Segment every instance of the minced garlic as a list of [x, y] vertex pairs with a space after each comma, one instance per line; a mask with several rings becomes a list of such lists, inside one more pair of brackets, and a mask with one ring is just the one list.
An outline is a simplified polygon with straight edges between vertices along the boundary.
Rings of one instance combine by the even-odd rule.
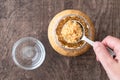
[[77, 21], [69, 20], [69, 21], [65, 23], [61, 31], [61, 33], [65, 41], [69, 43], [77, 43], [82, 36], [82, 29], [80, 25]]

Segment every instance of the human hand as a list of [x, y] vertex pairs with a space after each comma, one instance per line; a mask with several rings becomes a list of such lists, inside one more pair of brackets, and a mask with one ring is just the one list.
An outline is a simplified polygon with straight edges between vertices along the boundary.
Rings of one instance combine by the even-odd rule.
[[[93, 48], [95, 52], [96, 56], [104, 68], [107, 74], [110, 79], [111, 80], [120, 80], [120, 40], [116, 38], [111, 36], [107, 36], [102, 42], [96, 42], [94, 43]], [[115, 59], [113, 59], [113, 58], [106, 49], [105, 46], [111, 47], [110, 48], [114, 51], [116, 55]]]

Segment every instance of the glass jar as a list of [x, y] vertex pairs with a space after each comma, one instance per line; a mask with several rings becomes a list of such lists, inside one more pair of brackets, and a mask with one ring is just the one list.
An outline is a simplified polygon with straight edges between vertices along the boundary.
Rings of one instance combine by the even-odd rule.
[[[78, 10], [65, 10], [61, 12], [56, 15], [51, 21], [48, 28], [48, 38], [50, 43], [53, 48], [54, 49], [59, 53], [65, 56], [77, 56], [82, 54], [86, 52], [90, 47], [91, 46], [84, 41], [79, 41], [78, 39], [78, 41], [74, 43], [68, 42], [66, 41], [62, 34], [62, 30], [64, 26], [65, 28], [66, 23], [68, 23], [70, 21], [75, 21], [80, 23], [85, 30], [86, 31], [81, 33], [85, 33], [85, 37], [86, 35], [89, 39], [94, 40], [95, 32], [94, 26], [93, 25], [90, 19], [87, 15], [82, 12]], [[70, 27], [69, 26], [68, 31], [65, 32], [65, 34], [70, 33], [71, 33], [70, 35], [68, 36], [72, 36], [70, 38], [73, 39], [71, 38], [75, 39], [74, 38], [72, 35], [72, 31], [71, 29], [71, 32], [69, 30], [70, 30], [69, 28], [71, 28], [73, 27]], [[68, 25], [70, 26], [73, 24]], [[69, 39], [68, 37], [67, 39]]]

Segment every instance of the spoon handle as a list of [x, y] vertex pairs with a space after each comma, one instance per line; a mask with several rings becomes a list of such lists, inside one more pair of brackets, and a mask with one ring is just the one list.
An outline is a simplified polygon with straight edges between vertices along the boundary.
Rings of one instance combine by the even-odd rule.
[[[86, 42], [92, 46], [93, 46], [94, 43], [95, 42], [89, 39], [85, 36], [83, 36], [82, 40], [86, 41]], [[108, 47], [106, 47], [106, 48], [110, 55], [114, 58], [116, 57], [115, 53], [112, 51], [114, 50], [112, 50]]]
[[112, 51], [114, 50], [112, 50], [108, 47], [106, 47], [106, 48], [111, 56], [114, 58], [116, 57], [115, 53]]
[[93, 46], [94, 43], [95, 42], [89, 39], [85, 36], [83, 36], [82, 39], [83, 40], [85, 41], [92, 46]]

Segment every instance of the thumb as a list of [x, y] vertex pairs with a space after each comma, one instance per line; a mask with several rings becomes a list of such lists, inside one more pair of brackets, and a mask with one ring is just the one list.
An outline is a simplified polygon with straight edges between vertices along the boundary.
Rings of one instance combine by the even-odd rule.
[[100, 42], [96, 42], [93, 44], [93, 48], [97, 57], [103, 66], [104, 68], [108, 68], [108, 66], [112, 65], [115, 61], [113, 59], [109, 54], [104, 45]]

